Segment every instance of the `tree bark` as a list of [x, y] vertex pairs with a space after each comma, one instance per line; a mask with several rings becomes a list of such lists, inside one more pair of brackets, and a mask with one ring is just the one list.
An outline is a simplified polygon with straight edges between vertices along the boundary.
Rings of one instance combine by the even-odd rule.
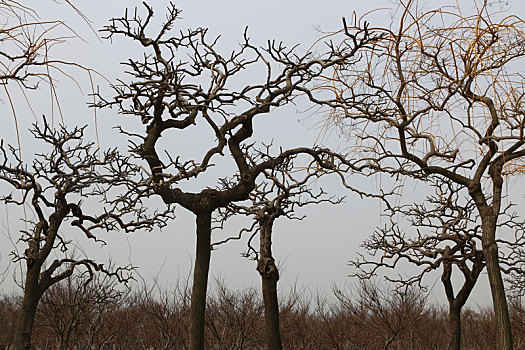
[[503, 182], [501, 175], [501, 165], [496, 165], [490, 169], [491, 177], [493, 180], [493, 187], [492, 204], [488, 205], [484, 197], [481, 192], [481, 185], [473, 186], [469, 191], [476, 204], [482, 223], [482, 247], [492, 296], [497, 332], [498, 350], [513, 350], [513, 340], [510, 319], [503, 281], [499, 264], [498, 247], [496, 240], [496, 224], [500, 213], [501, 197], [501, 190]]
[[483, 223], [483, 249], [492, 297], [497, 329], [498, 339], [498, 349], [505, 350], [513, 350], [513, 340], [510, 319], [503, 281], [499, 265], [498, 248], [495, 239], [495, 222], [491, 223], [487, 224]]
[[458, 307], [449, 303], [448, 327], [449, 326], [450, 337], [449, 350], [461, 350], [461, 336], [462, 332], [461, 325], [461, 306]]
[[[476, 261], [474, 264], [473, 269], [473, 274], [465, 274], [464, 270], [465, 280], [464, 284], [457, 296], [454, 296], [454, 289], [451, 281], [452, 269], [452, 264], [446, 260], [443, 264], [443, 272], [441, 279], [445, 289], [445, 293], [449, 304], [448, 323], [449, 343], [448, 350], [461, 350], [461, 310], [471, 292], [479, 273], [475, 274], [479, 269], [476, 269]], [[446, 259], [449, 253], [445, 254]]]
[[13, 341], [13, 350], [31, 350], [31, 341], [33, 326], [38, 304], [41, 294], [39, 283], [40, 266], [33, 261], [28, 260], [25, 285], [24, 288], [24, 296], [18, 319]]
[[191, 300], [190, 313], [190, 350], [204, 350], [204, 338], [205, 318], [206, 298], [211, 252], [211, 212], [197, 213], [196, 224], [196, 231], [197, 239], [195, 261]]
[[[449, 350], [461, 350], [461, 311], [469, 297], [477, 281], [479, 276], [484, 268], [484, 259], [482, 251], [475, 251], [475, 255], [471, 260], [473, 264], [470, 269], [465, 262], [461, 262], [457, 265], [463, 274], [465, 280], [462, 287], [455, 297], [454, 290], [451, 280], [453, 264], [449, 261], [443, 261], [443, 272], [441, 279], [445, 289], [445, 293], [449, 304], [448, 325], [449, 337]], [[443, 258], [447, 260], [450, 259], [450, 251], [448, 245]]]
[[262, 284], [262, 290], [264, 306], [265, 330], [266, 343], [269, 350], [283, 350], [280, 331], [279, 316], [279, 309], [277, 293], [277, 283], [279, 279], [279, 275], [271, 249], [271, 239], [273, 220], [269, 220], [265, 221], [261, 221], [260, 228], [260, 256], [258, 261], [257, 268], [261, 276]]

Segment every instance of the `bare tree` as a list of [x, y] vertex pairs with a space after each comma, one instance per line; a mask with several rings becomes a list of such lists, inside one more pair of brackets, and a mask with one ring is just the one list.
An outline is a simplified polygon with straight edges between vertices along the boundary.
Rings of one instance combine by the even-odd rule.
[[37, 87], [39, 82], [50, 82], [51, 77], [49, 71], [45, 69], [48, 64], [52, 70], [57, 62], [48, 59], [49, 49], [64, 39], [52, 35], [53, 29], [65, 26], [63, 22], [57, 21], [41, 20], [35, 11], [19, 2], [11, 0], [1, 0], [0, 5], [0, 12], [6, 20], [6, 24], [0, 35], [1, 52], [0, 57], [0, 80], [4, 86], [10, 82], [17, 82], [25, 89], [33, 89]]
[[[83, 143], [84, 129], [77, 127], [70, 131], [63, 127], [58, 130], [52, 129], [44, 120], [43, 126], [35, 124], [32, 131], [34, 138], [50, 148], [49, 152], [35, 155], [33, 162], [30, 166], [19, 158], [17, 149], [10, 147], [9, 152], [2, 142], [0, 146], [0, 181], [13, 188], [13, 192], [1, 198], [6, 205], [30, 206], [34, 217], [24, 217], [27, 230], [22, 230], [20, 239], [27, 247], [23, 253], [13, 251], [13, 261], [25, 261], [24, 295], [19, 316], [13, 345], [15, 349], [29, 349], [31, 345], [31, 336], [35, 315], [39, 301], [46, 290], [53, 285], [71, 276], [76, 269], [82, 268], [90, 275], [98, 271], [114, 276], [123, 282], [129, 279], [130, 266], [110, 270], [88, 258], [76, 259], [69, 249], [74, 245], [70, 237], [64, 234], [63, 229], [68, 226], [79, 229], [88, 239], [103, 243], [95, 234], [97, 229], [112, 230], [121, 229], [127, 232], [143, 229], [151, 230], [157, 224], [162, 226], [171, 215], [171, 211], [150, 214], [144, 207], [137, 207], [132, 210], [121, 206], [118, 196], [114, 202], [109, 200], [112, 191], [116, 191], [127, 183], [128, 179], [136, 177], [138, 169], [130, 164], [114, 150], [107, 151], [101, 154], [95, 151], [92, 143]], [[85, 213], [83, 203], [85, 198], [102, 201], [98, 205], [103, 207], [99, 214], [94, 215]]]
[[[451, 181], [444, 182], [438, 181], [434, 182], [435, 195], [429, 196], [424, 203], [405, 206], [392, 207], [388, 224], [376, 231], [363, 245], [368, 254], [362, 255], [350, 263], [358, 269], [357, 276], [368, 279], [376, 275], [380, 268], [394, 269], [406, 262], [419, 268], [412, 274], [400, 275], [396, 278], [386, 276], [386, 278], [403, 286], [415, 284], [425, 289], [423, 280], [429, 272], [442, 269], [441, 279], [449, 305], [448, 309], [449, 349], [461, 349], [461, 311], [468, 299], [481, 273], [485, 267], [485, 262], [482, 247], [482, 234], [481, 221], [475, 209], [475, 202], [463, 194]], [[499, 257], [501, 270], [505, 273], [513, 274], [511, 280], [517, 281], [525, 272], [522, 259], [517, 258], [516, 251], [525, 244], [523, 233], [525, 222], [520, 221], [516, 213], [511, 211], [513, 205], [508, 205], [500, 215], [500, 222], [496, 225], [501, 237], [497, 241], [501, 248]], [[453, 291], [452, 275], [454, 270], [462, 274], [463, 282], [458, 292]], [[416, 232], [407, 234], [399, 218], [406, 218], [409, 224]]]
[[[144, 131], [121, 130], [132, 139], [132, 152], [148, 164], [149, 179], [142, 188], [128, 194], [131, 199], [154, 194], [159, 195], [165, 203], [180, 205], [195, 215], [197, 238], [190, 318], [190, 350], [204, 349], [204, 318], [210, 257], [212, 213], [218, 208], [225, 207], [233, 202], [246, 200], [256, 186], [256, 178], [265, 171], [279, 166], [289, 157], [302, 154], [310, 158], [318, 167], [329, 171], [334, 168], [334, 154], [328, 150], [314, 147], [302, 147], [283, 150], [274, 155], [268, 153], [255, 164], [249, 164], [246, 153], [252, 146], [249, 141], [254, 135], [254, 120], [288, 103], [300, 93], [306, 83], [319, 76], [329, 67], [358, 59], [356, 53], [375, 39], [366, 28], [355, 30], [353, 43], [331, 50], [330, 54], [317, 59], [310, 54], [299, 56], [281, 43], [270, 41], [265, 49], [251, 45], [246, 32], [238, 50], [224, 54], [217, 47], [217, 38], [208, 39], [208, 30], [201, 28], [175, 33], [169, 32], [181, 11], [171, 5], [166, 20], [155, 35], [148, 34], [154, 11], [146, 4], [146, 14], [143, 19], [137, 12], [113, 19], [105, 29], [109, 37], [124, 36], [136, 42], [149, 51], [142, 60], [131, 59], [126, 63], [133, 81], [115, 86], [116, 96], [111, 101], [100, 97], [99, 107], [116, 106], [122, 114], [136, 116], [146, 126]], [[186, 149], [164, 148], [166, 141], [177, 139], [177, 133], [190, 134], [194, 129], [202, 131], [194, 136], [195, 144], [205, 148], [200, 158], [184, 158]], [[218, 161], [233, 165], [234, 171], [227, 181], [203, 186], [199, 179]], [[253, 78], [244, 74], [252, 68], [256, 76], [259, 68], [264, 70], [263, 76], [250, 83]], [[184, 180], [196, 182], [201, 190], [197, 192], [188, 191]], [[220, 160], [229, 153], [232, 158]]]
[[[449, 304], [450, 349], [459, 349], [461, 342], [461, 309], [465, 304], [485, 264], [481, 247], [481, 230], [474, 209], [474, 202], [460, 203], [463, 198], [451, 183], [442, 183], [436, 182], [436, 195], [428, 197], [426, 203], [407, 206], [394, 207], [390, 216], [390, 222], [375, 232], [363, 245], [369, 255], [362, 255], [350, 263], [360, 271], [356, 274], [361, 278], [367, 279], [375, 276], [379, 269], [384, 268], [394, 269], [406, 262], [417, 266], [420, 270], [405, 277], [401, 275], [397, 278], [386, 277], [404, 286], [416, 284], [424, 288], [423, 279], [428, 273], [442, 268], [441, 278]], [[454, 266], [463, 274], [464, 280], [460, 291], [455, 294], [451, 279]], [[416, 234], [408, 234], [401, 228], [403, 224], [398, 222], [399, 218], [407, 218], [410, 226], [415, 228]]]
[[360, 166], [396, 176], [406, 175], [418, 179], [424, 179], [431, 175], [454, 183], [466, 191], [474, 202], [481, 221], [482, 248], [491, 289], [500, 349], [512, 349], [513, 345], [510, 321], [498, 254], [497, 225], [502, 209], [503, 189], [507, 179], [523, 169], [522, 159], [525, 154], [523, 99], [523, 76], [513, 68], [522, 62], [525, 55], [523, 21], [515, 16], [491, 16], [485, 1], [472, 16], [467, 15], [468, 11], [441, 9], [424, 12], [417, 8], [417, 1], [408, 0], [401, 3], [401, 14], [396, 25], [382, 29], [384, 35], [374, 48], [362, 56], [362, 65], [338, 66], [330, 77], [331, 90], [336, 97], [328, 99], [319, 94], [318, 102], [332, 108], [334, 118], [341, 121], [340, 126], [355, 135], [355, 150], [364, 154]]
[[[220, 229], [229, 217], [239, 214], [252, 217], [254, 221], [250, 227], [243, 228], [238, 235], [216, 243], [214, 245], [222, 244], [232, 239], [239, 239], [244, 235], [249, 235], [247, 256], [253, 256], [257, 263], [257, 270], [261, 277], [264, 308], [266, 342], [269, 349], [282, 349], [282, 344], [279, 323], [279, 308], [277, 288], [279, 273], [272, 251], [272, 242], [273, 226], [278, 217], [285, 217], [291, 219], [301, 220], [305, 217], [296, 215], [296, 209], [311, 204], [318, 204], [324, 202], [335, 204], [341, 203], [342, 199], [329, 198], [321, 188], [316, 194], [311, 184], [324, 174], [316, 168], [307, 168], [305, 172], [298, 172], [294, 162], [297, 157], [290, 157], [278, 167], [264, 171], [264, 179], [250, 194], [248, 203], [232, 203], [223, 209], [219, 209], [219, 215]], [[259, 237], [259, 249], [254, 248], [251, 242], [258, 233]], [[256, 157], [251, 157], [252, 163], [257, 163]], [[268, 154], [267, 150], [261, 154]]]

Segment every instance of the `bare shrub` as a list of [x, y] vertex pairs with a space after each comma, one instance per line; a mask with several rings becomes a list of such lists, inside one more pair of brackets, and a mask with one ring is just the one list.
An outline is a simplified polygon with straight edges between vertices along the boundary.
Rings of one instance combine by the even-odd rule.
[[59, 349], [70, 349], [82, 345], [86, 348], [93, 349], [99, 349], [111, 342], [125, 325], [124, 322], [113, 319], [114, 313], [118, 310], [125, 299], [126, 291], [121, 288], [116, 279], [106, 275], [97, 275], [93, 278], [89, 278], [89, 275], [77, 275], [66, 279], [61, 283], [55, 284], [43, 295], [37, 313], [36, 326], [39, 330], [36, 341], [47, 346], [55, 346]]
[[[45, 295], [37, 315], [33, 341], [35, 347], [46, 348], [89, 350], [96, 349], [160, 349], [171, 350], [188, 349], [189, 309], [191, 296], [189, 279], [180, 280], [171, 287], [165, 287], [156, 282], [149, 286], [144, 283], [134, 285], [135, 291], [124, 290], [102, 274], [87, 284], [84, 276], [78, 274], [52, 287]], [[282, 293], [280, 314], [284, 349], [300, 350], [434, 350], [446, 349], [449, 345], [446, 329], [448, 313], [446, 308], [427, 304], [427, 294], [417, 289], [396, 290], [383, 283], [362, 282], [352, 287], [334, 288], [333, 294], [328, 296], [295, 286], [287, 293]], [[210, 350], [236, 349], [265, 350], [263, 306], [261, 297], [255, 288], [234, 291], [222, 280], [217, 280], [214, 290], [208, 297], [206, 325], [206, 348]], [[496, 333], [492, 310], [488, 308], [464, 309], [462, 349], [488, 350], [496, 348]], [[13, 321], [20, 303], [18, 296], [0, 298], [0, 345], [7, 346], [12, 341]], [[510, 306], [516, 349], [524, 349], [525, 309], [519, 298], [511, 299]]]
[[233, 350], [250, 349], [263, 349], [264, 339], [263, 312], [263, 306], [261, 298], [256, 289], [250, 288], [243, 290], [232, 290], [228, 288], [225, 281], [221, 279], [216, 279], [215, 284], [215, 292], [209, 297], [208, 301], [206, 318], [207, 334], [207, 343], [210, 348], [215, 349]]
[[155, 280], [153, 286], [149, 287], [144, 283], [142, 287], [139, 291], [134, 293], [127, 306], [127, 311], [134, 327], [128, 337], [133, 340], [133, 345], [146, 349], [152, 347], [156, 349], [187, 349], [189, 342], [188, 330], [189, 326], [189, 313], [191, 294], [190, 286], [188, 279], [178, 281], [171, 289], [164, 288]]
[[19, 304], [20, 302], [18, 298], [14, 296], [0, 296], [0, 349], [6, 346], [12, 342], [13, 337], [16, 325], [16, 322]]

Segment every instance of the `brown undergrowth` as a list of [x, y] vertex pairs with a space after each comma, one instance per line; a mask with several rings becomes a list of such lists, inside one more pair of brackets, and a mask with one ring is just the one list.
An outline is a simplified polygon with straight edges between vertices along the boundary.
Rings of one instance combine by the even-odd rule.
[[[109, 279], [101, 277], [86, 284], [82, 278], [68, 280], [50, 289], [43, 299], [37, 317], [33, 338], [35, 346], [41, 349], [187, 349], [188, 340], [190, 288], [187, 281], [182, 280], [171, 288], [164, 288], [157, 284], [138, 288], [124, 289]], [[354, 349], [364, 350], [387, 349], [446, 349], [448, 342], [446, 331], [447, 314], [445, 308], [431, 305], [423, 292], [416, 290], [397, 291], [375, 283], [362, 283], [352, 288], [335, 289], [329, 297], [296, 288], [281, 296], [281, 324], [284, 349]], [[263, 310], [261, 297], [255, 288], [240, 290], [230, 289], [224, 281], [218, 279], [207, 301], [206, 336], [207, 349], [265, 349]], [[491, 308], [465, 309], [463, 316], [463, 349], [494, 349], [496, 336]], [[0, 299], [0, 347], [9, 345], [13, 334], [19, 300], [17, 296], [5, 296]], [[525, 349], [525, 309], [516, 298], [511, 304], [511, 310], [516, 349]]]

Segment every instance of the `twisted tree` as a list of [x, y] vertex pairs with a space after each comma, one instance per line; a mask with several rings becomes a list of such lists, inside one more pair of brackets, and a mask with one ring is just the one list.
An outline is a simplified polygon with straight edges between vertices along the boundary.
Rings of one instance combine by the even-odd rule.
[[[270, 41], [265, 49], [252, 45], [246, 32], [237, 51], [221, 53], [217, 45], [218, 38], [209, 38], [208, 30], [203, 28], [176, 32], [170, 31], [180, 14], [180, 10], [171, 5], [166, 20], [155, 35], [149, 33], [153, 15], [153, 9], [145, 4], [146, 15], [142, 18], [137, 10], [115, 19], [104, 29], [109, 38], [124, 36], [136, 42], [149, 52], [141, 59], [130, 59], [126, 64], [131, 80], [114, 85], [116, 96], [112, 99], [99, 98], [98, 107], [117, 107], [120, 113], [137, 117], [145, 127], [139, 131], [122, 128], [121, 131], [131, 138], [131, 151], [147, 164], [149, 178], [141, 188], [128, 193], [128, 198], [139, 198], [156, 194], [166, 203], [179, 205], [195, 214], [197, 239], [190, 314], [190, 349], [204, 349], [204, 316], [211, 246], [211, 224], [213, 211], [234, 202], [246, 200], [256, 187], [256, 178], [265, 171], [278, 167], [289, 158], [300, 154], [310, 158], [318, 168], [330, 171], [338, 167], [337, 162], [345, 159], [328, 150], [315, 147], [301, 147], [281, 150], [275, 154], [268, 154], [251, 164], [247, 157], [247, 151], [253, 147], [254, 121], [285, 105], [306, 91], [305, 84], [322, 75], [327, 68], [344, 63], [348, 64], [359, 59], [357, 52], [376, 40], [366, 27], [353, 31], [354, 41], [341, 47], [331, 49], [329, 54], [316, 58], [310, 53], [300, 56], [279, 42]], [[210, 170], [217, 162], [228, 165], [230, 169], [227, 181], [213, 180], [206, 185], [201, 182], [204, 173], [211, 177]], [[190, 145], [175, 146], [179, 133], [193, 136]], [[185, 156], [191, 147], [197, 152], [204, 148], [200, 156]], [[201, 189], [196, 192], [189, 191], [185, 181]]]
[[482, 248], [491, 289], [500, 349], [513, 349], [513, 344], [508, 310], [498, 253], [497, 223], [502, 211], [502, 198], [506, 179], [522, 171], [525, 148], [524, 88], [522, 75], [516, 68], [525, 59], [524, 22], [516, 16], [491, 15], [485, 1], [471, 17], [467, 10], [450, 7], [424, 12], [417, 8], [417, 1], [401, 2], [401, 13], [398, 23], [382, 30], [383, 36], [374, 48], [362, 56], [362, 64], [335, 67], [333, 74], [328, 77], [329, 88], [335, 95], [328, 99], [319, 94], [318, 102], [332, 108], [334, 118], [341, 121], [341, 127], [356, 136], [356, 147], [363, 156], [361, 165], [373, 171], [425, 180], [430, 176], [455, 183], [473, 200], [481, 221]]
[[[24, 296], [17, 322], [13, 345], [14, 349], [30, 349], [33, 324], [38, 304], [45, 291], [55, 284], [71, 276], [75, 270], [82, 269], [92, 276], [97, 271], [113, 276], [123, 283], [130, 278], [131, 266], [109, 269], [87, 257], [76, 259], [70, 248], [75, 246], [65, 227], [78, 228], [88, 239], [103, 243], [96, 235], [96, 231], [101, 229], [107, 231], [121, 229], [127, 232], [143, 229], [149, 230], [158, 225], [163, 226], [171, 216], [171, 210], [151, 213], [143, 207], [126, 207], [121, 205], [121, 199], [117, 197], [110, 201], [113, 191], [120, 191], [119, 188], [128, 186], [128, 180], [139, 177], [138, 168], [132, 165], [114, 149], [101, 153], [94, 151], [93, 143], [83, 143], [84, 128], [75, 128], [70, 131], [63, 127], [58, 130], [53, 129], [44, 121], [43, 125], [34, 124], [33, 136], [51, 150], [47, 153], [37, 154], [30, 166], [20, 158], [16, 148], [0, 144], [0, 181], [12, 188], [12, 192], [0, 198], [8, 206], [12, 205], [31, 208], [33, 216], [23, 218], [28, 229], [21, 231], [20, 241], [25, 243], [26, 249], [22, 254], [16, 250], [12, 252], [14, 262], [25, 262]], [[87, 213], [86, 205], [82, 202], [86, 199], [99, 201], [97, 213]]]

